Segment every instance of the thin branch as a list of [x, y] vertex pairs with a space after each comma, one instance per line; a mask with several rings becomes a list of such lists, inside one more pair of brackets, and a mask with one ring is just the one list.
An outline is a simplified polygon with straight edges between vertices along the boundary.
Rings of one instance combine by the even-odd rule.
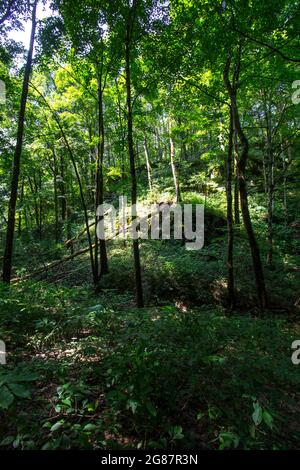
[[212, 94], [200, 86], [189, 79], [187, 79], [182, 76], [179, 77], [186, 83], [196, 88], [202, 93], [220, 103], [224, 105], [226, 105], [230, 107], [230, 104], [226, 101], [225, 101], [218, 97]]

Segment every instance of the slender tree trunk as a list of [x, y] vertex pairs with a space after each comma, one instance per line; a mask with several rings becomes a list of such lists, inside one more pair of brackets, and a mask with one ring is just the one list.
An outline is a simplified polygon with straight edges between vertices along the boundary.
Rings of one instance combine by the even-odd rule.
[[238, 164], [237, 164], [239, 156], [239, 152], [238, 139], [236, 131], [234, 129], [234, 143], [235, 157], [233, 162], [234, 164], [234, 171], [235, 175], [234, 182], [234, 220], [236, 225], [240, 225], [240, 212], [239, 193], [238, 172]]
[[67, 215], [67, 195], [66, 191], [65, 174], [65, 166], [63, 153], [61, 151], [60, 156], [60, 170], [59, 187], [60, 191], [61, 209], [61, 216], [63, 223], [66, 221]]
[[[282, 155], [282, 160], [283, 180], [283, 198], [284, 218], [285, 225], [287, 228], [288, 222], [288, 213], [287, 192], [287, 176], [286, 174], [287, 170], [286, 157], [285, 152], [283, 148], [283, 142], [281, 145], [282, 147], [282, 151], [281, 149]], [[291, 148], [289, 145], [288, 150], [288, 158], [289, 164], [291, 161]]]
[[[18, 237], [20, 238], [22, 234], [22, 211], [20, 208], [19, 212], [18, 223]], [[24, 181], [22, 181], [21, 190], [21, 195], [20, 202], [21, 206], [22, 206], [24, 198]]]
[[[129, 20], [126, 28], [125, 49], [126, 75], [126, 92], [127, 114], [127, 126], [128, 150], [130, 163], [131, 183], [131, 202], [133, 207], [132, 212], [132, 222], [137, 218], [136, 208], [137, 198], [137, 184], [136, 177], [135, 160], [133, 136], [132, 98], [131, 83], [130, 49], [131, 39], [131, 34], [132, 24]], [[139, 240], [133, 240], [133, 248], [135, 272], [136, 296], [137, 305], [140, 309], [144, 306], [142, 281], [139, 244]]]
[[36, 233], [38, 233], [40, 239], [40, 206], [38, 202], [38, 188], [35, 173], [33, 173], [32, 181], [30, 176], [28, 176], [28, 180], [33, 199], [34, 199], [34, 214], [36, 229]]
[[177, 169], [175, 161], [175, 147], [174, 142], [172, 137], [171, 120], [169, 120], [169, 131], [170, 151], [170, 160], [173, 178], [176, 198], [176, 203], [179, 203], [181, 198], [179, 181]]
[[266, 164], [264, 152], [263, 153], [262, 159], [263, 163], [263, 170], [264, 186], [264, 191], [267, 196], [268, 193], [268, 182], [267, 175]]
[[[103, 108], [103, 96], [102, 73], [102, 69], [98, 77], [98, 136], [99, 140], [98, 143], [96, 163], [96, 197], [95, 195], [96, 208], [104, 204], [104, 195], [103, 166], [105, 143], [104, 115]], [[95, 234], [95, 267], [96, 275], [99, 281], [102, 275], [109, 274], [106, 245], [105, 239], [98, 239], [96, 229]], [[103, 216], [96, 215], [96, 227], [99, 222], [103, 221]], [[98, 252], [100, 248], [100, 266], [98, 266]]]
[[[63, 138], [69, 153], [76, 177], [79, 188], [80, 195], [82, 207], [84, 213], [85, 225], [86, 225], [89, 250], [91, 266], [94, 284], [97, 285], [98, 280], [96, 276], [94, 259], [93, 252], [93, 246], [90, 232], [89, 225], [88, 213], [85, 200], [82, 183], [73, 152], [70, 146], [69, 142], [63, 129], [58, 118], [55, 119], [60, 129]], [[69, 209], [68, 207], [68, 221], [69, 219]], [[68, 236], [73, 234], [68, 233]], [[71, 246], [71, 253], [73, 248]]]
[[268, 248], [267, 261], [268, 265], [272, 265], [273, 255], [273, 218], [274, 196], [274, 156], [272, 146], [272, 126], [270, 109], [267, 109], [267, 106], [265, 106], [265, 117], [267, 126], [267, 137], [266, 141], [267, 153], [267, 165], [268, 169], [267, 176], [267, 183], [268, 205]]
[[284, 217], [284, 222], [286, 228], [287, 226], [287, 219], [288, 221], [287, 212], [287, 197], [286, 180], [287, 182], [286, 173], [286, 168], [285, 157], [284, 153], [282, 157], [283, 163], [283, 175], [284, 173], [283, 180], [283, 199]]
[[42, 181], [40, 172], [37, 173], [39, 174], [33, 173], [34, 191], [35, 197], [36, 217], [36, 221], [37, 229], [39, 237], [39, 240], [42, 240], [42, 208], [41, 189]]
[[54, 146], [52, 149], [53, 161], [53, 180], [54, 200], [55, 220], [55, 239], [56, 245], [59, 241], [59, 224], [58, 203], [58, 185], [57, 180], [58, 174], [57, 161], [56, 154]]
[[17, 201], [19, 180], [21, 165], [21, 158], [24, 134], [24, 126], [27, 100], [28, 96], [30, 74], [31, 72], [35, 37], [37, 21], [36, 16], [37, 6], [38, 0], [35, 0], [33, 5], [32, 14], [32, 23], [30, 43], [24, 75], [19, 115], [18, 120], [17, 140], [13, 164], [13, 169], [11, 185], [11, 191], [9, 205], [8, 218], [5, 248], [3, 262], [3, 282], [10, 283], [11, 278], [14, 235], [15, 224], [16, 206]]
[[224, 82], [230, 97], [234, 123], [241, 145], [241, 151], [238, 162], [238, 167], [239, 187], [243, 220], [246, 230], [251, 251], [256, 283], [257, 293], [260, 305], [264, 309], [267, 305], [267, 297], [264, 276], [259, 247], [255, 236], [249, 211], [247, 187], [245, 174], [246, 166], [248, 160], [249, 148], [249, 143], [241, 125], [237, 102], [237, 87], [240, 64], [240, 57], [241, 51], [239, 51], [239, 58], [235, 68], [233, 84], [230, 83], [229, 74], [231, 63], [231, 56], [227, 61], [224, 71]]
[[232, 111], [230, 108], [230, 125], [229, 130], [228, 151], [228, 155], [226, 161], [226, 186], [227, 208], [227, 276], [227, 306], [231, 311], [234, 307], [235, 303], [234, 282], [233, 257], [233, 246], [234, 242], [233, 225], [233, 208], [232, 185], [233, 142], [233, 136], [234, 132], [233, 125], [233, 118]]
[[78, 169], [75, 157], [63, 127], [61, 123], [60, 119], [50, 105], [44, 96], [36, 87], [32, 85], [35, 90], [38, 94], [43, 100], [48, 108], [51, 112], [59, 128], [60, 132], [65, 144], [67, 150], [69, 154], [70, 158], [74, 171], [78, 185], [82, 208], [83, 210], [86, 229], [89, 248], [90, 260], [93, 279], [94, 284], [97, 285], [98, 281], [96, 275], [94, 257], [93, 245], [90, 231], [90, 227], [87, 207], [85, 199], [83, 187], [80, 175]]
[[147, 170], [148, 182], [150, 193], [152, 190], [152, 178], [151, 171], [152, 173], [151, 166], [149, 156], [147, 140], [145, 136], [144, 141], [144, 147], [146, 163]]

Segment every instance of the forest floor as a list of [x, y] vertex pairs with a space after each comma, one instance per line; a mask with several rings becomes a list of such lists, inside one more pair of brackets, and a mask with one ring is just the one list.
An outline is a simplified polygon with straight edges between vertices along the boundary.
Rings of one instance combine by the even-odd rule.
[[[189, 448], [210, 449], [240, 448], [245, 449], [299, 449], [300, 435], [300, 369], [291, 362], [292, 342], [300, 338], [299, 303], [299, 254], [296, 223], [290, 227], [275, 226], [274, 263], [272, 269], [265, 267], [271, 307], [264, 312], [256, 307], [252, 268], [245, 232], [238, 226], [235, 230], [235, 265], [237, 309], [229, 314], [224, 307], [226, 288], [226, 237], [223, 216], [208, 212], [206, 223], [207, 234], [205, 247], [198, 252], [190, 252], [178, 241], [146, 241], [141, 243], [141, 251], [146, 308], [137, 310], [134, 300], [131, 244], [117, 241], [109, 243], [110, 274], [102, 279], [102, 290], [97, 295], [91, 286], [88, 257], [84, 255], [30, 280], [13, 283], [10, 289], [0, 284], [0, 338], [5, 340], [7, 348], [7, 365], [0, 368], [0, 443], [3, 448], [32, 449]], [[50, 260], [50, 241], [25, 240], [17, 242], [15, 275], [23, 275]], [[260, 229], [260, 243], [264, 259], [266, 254], [264, 235]], [[65, 247], [57, 247], [53, 259], [64, 251]]]
[[222, 308], [204, 306], [198, 309], [177, 308], [171, 305], [136, 310], [132, 297], [112, 290], [103, 291], [100, 298], [87, 288], [50, 287], [44, 283], [26, 282], [13, 287], [10, 292], [6, 289], [1, 289], [1, 334], [9, 344], [8, 365], [2, 368], [0, 395], [10, 406], [0, 424], [1, 446], [8, 448], [30, 449], [107, 448], [158, 448], [173, 447], [219, 449], [231, 447], [265, 449], [299, 449], [300, 378], [299, 370], [291, 361], [291, 344], [300, 334], [300, 322], [291, 322], [282, 315], [227, 315]]

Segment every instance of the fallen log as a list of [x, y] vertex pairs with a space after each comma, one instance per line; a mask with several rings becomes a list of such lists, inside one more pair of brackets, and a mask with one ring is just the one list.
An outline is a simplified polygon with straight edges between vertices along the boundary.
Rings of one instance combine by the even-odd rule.
[[[85, 226], [80, 232], [70, 239], [65, 241], [64, 244], [64, 245], [68, 247], [70, 245], [79, 240], [85, 233], [87, 229]], [[89, 223], [89, 228], [91, 228], [96, 225], [96, 221], [95, 221], [90, 224]], [[106, 212], [105, 211], [104, 216], [108, 214], [108, 212]]]
[[[24, 276], [12, 279], [10, 283], [17, 283], [21, 281], [29, 279], [37, 275], [42, 274], [50, 269], [56, 268], [58, 266], [72, 260], [77, 257], [90, 251], [90, 247], [86, 247], [57, 261], [48, 264], [43, 267], [28, 274]], [[120, 235], [124, 235], [124, 229], [122, 226], [115, 235], [111, 237], [106, 239], [106, 241], [110, 241], [114, 239]], [[149, 224], [152, 215], [158, 214], [158, 211], [153, 214], [149, 214], [140, 221], [147, 220]], [[125, 232], [126, 232], [132, 227], [132, 223], [126, 227]], [[95, 243], [92, 246], [93, 250], [95, 247]], [[95, 226], [95, 223], [91, 224]]]
[[[68, 247], [69, 246], [73, 243], [79, 240], [79, 238], [83, 236], [84, 235], [86, 231], [86, 226], [85, 228], [73, 237], [70, 239], [65, 241], [64, 244], [64, 245]], [[95, 221], [89, 225], [89, 228], [93, 228], [91, 227], [95, 226]]]
[[[73, 254], [65, 257], [60, 260], [50, 263], [41, 268], [26, 275], [21, 277], [15, 278], [11, 280], [11, 283], [15, 283], [19, 282], [23, 280], [29, 279], [32, 277], [43, 273], [50, 269], [52, 269], [73, 259], [79, 256], [88, 252], [90, 248], [91, 247], [86, 247], [88, 248], [84, 248]], [[92, 247], [93, 248], [95, 247], [95, 243]]]

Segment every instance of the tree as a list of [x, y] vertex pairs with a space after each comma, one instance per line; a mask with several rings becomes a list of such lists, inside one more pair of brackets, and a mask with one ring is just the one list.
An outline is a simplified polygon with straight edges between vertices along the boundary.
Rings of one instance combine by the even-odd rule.
[[12, 265], [13, 247], [15, 223], [16, 207], [18, 192], [22, 150], [24, 133], [24, 128], [26, 108], [27, 100], [28, 96], [29, 82], [32, 65], [35, 37], [37, 24], [37, 20], [36, 16], [38, 0], [34, 0], [32, 7], [32, 25], [29, 49], [24, 73], [23, 84], [18, 122], [17, 139], [13, 165], [13, 169], [11, 185], [11, 190], [8, 216], [6, 240], [3, 262], [3, 281], [10, 284], [11, 277]]

